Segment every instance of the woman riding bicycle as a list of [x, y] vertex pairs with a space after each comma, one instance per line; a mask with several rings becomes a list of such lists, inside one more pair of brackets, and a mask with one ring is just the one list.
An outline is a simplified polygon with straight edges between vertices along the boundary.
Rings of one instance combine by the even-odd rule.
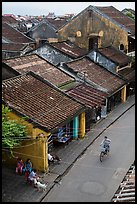
[[105, 149], [106, 154], [108, 151], [109, 153], [110, 147], [111, 140], [107, 138], [107, 137], [106, 135], [100, 145], [102, 148], [106, 148]]

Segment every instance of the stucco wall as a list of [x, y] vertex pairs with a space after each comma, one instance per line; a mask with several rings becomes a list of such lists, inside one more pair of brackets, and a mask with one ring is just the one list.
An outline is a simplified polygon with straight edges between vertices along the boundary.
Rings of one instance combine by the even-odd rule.
[[26, 125], [29, 137], [24, 138], [24, 139], [19, 147], [16, 146], [13, 150], [13, 157], [11, 157], [7, 149], [7, 151], [3, 151], [2, 159], [3, 159], [5, 163], [11, 166], [16, 166], [16, 157], [20, 157], [23, 159], [24, 163], [28, 158], [31, 159], [32, 163], [33, 163], [33, 167], [40, 171], [48, 172], [48, 161], [47, 152], [48, 154], [47, 136], [51, 133], [47, 133], [42, 130], [38, 128], [34, 128], [33, 125], [22, 119], [14, 113], [13, 112], [9, 112], [8, 115], [10, 119], [13, 119], [22, 124]]
[[[103, 46], [108, 46], [112, 44], [113, 44], [114, 47], [119, 48], [119, 45], [122, 44], [124, 45], [125, 49], [127, 49], [128, 43], [128, 41], [127, 32], [119, 27], [108, 19], [94, 12], [92, 13], [92, 17], [89, 17], [88, 11], [82, 13], [73, 19], [67, 24], [58, 31], [59, 36], [58, 34], [60, 40], [65, 40], [69, 38], [69, 37], [73, 38], [74, 42], [75, 43], [82, 48], [86, 48], [88, 51], [88, 43], [90, 36], [91, 38], [93, 34], [97, 35], [98, 33], [99, 37], [99, 47]], [[81, 32], [81, 37], [78, 37], [76, 34], [77, 30]], [[101, 36], [100, 34], [101, 32]], [[103, 32], [103, 36], [102, 34]]]
[[112, 22], [108, 19], [104, 18], [106, 17], [101, 17], [101, 16], [96, 14], [94, 18], [93, 28], [93, 32], [98, 33], [101, 31], [103, 31], [103, 36], [101, 38], [101, 46], [104, 47], [108, 46], [112, 44], [113, 44], [114, 47], [119, 48], [119, 45], [122, 44], [124, 45], [125, 49], [127, 49], [128, 43], [128, 39], [127, 32], [123, 29], [122, 29], [118, 26]]

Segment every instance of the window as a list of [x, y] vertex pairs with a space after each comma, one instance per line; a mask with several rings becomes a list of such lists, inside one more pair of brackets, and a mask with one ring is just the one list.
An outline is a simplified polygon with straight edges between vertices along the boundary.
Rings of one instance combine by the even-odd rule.
[[122, 51], [124, 51], [124, 45], [122, 44], [120, 44], [119, 49]]

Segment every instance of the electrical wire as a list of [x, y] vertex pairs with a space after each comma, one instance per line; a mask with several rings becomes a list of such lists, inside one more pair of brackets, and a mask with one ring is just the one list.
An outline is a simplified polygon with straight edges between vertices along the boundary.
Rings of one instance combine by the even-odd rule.
[[[13, 152], [14, 154], [23, 155], [23, 156], [32, 157], [40, 159], [44, 159], [44, 157], [36, 156], [30, 154], [26, 154], [14, 151]], [[5, 149], [1, 149], [3, 150], [1, 151], [10, 152], [10, 150]]]
[[[20, 145], [17, 147], [15, 146], [14, 148], [19, 148], [31, 146], [37, 143], [38, 142], [40, 142], [40, 140], [37, 140], [36, 142], [29, 144], [21, 146]], [[3, 147], [8, 149], [10, 147]]]
[[[65, 132], [63, 132], [63, 134], [67, 134], [68, 133], [72, 135], [73, 137], [73, 133], [78, 130], [78, 134], [81, 130], [81, 128], [70, 128], [70, 132], [69, 130]], [[32, 138], [22, 137], [17, 136], [19, 137], [14, 137], [13, 135], [13, 139], [28, 140], [33, 140], [37, 139], [30, 136], [28, 136]], [[85, 132], [89, 133], [87, 132], [91, 131], [97, 131], [103, 129], [101, 128], [106, 128], [105, 125], [104, 127], [98, 128], [89, 128], [85, 129]], [[115, 128], [116, 129], [120, 129], [118, 128], [122, 129], [123, 128], [124, 129], [129, 127], [133, 128], [132, 127], [131, 125], [127, 126], [122, 126], [124, 127], [121, 126], [113, 127], [113, 130]], [[51, 133], [49, 136], [45, 136], [47, 137], [48, 140], [50, 136], [57, 136], [57, 135], [59, 132], [55, 133]], [[2, 135], [2, 139], [6, 139], [3, 137]]]

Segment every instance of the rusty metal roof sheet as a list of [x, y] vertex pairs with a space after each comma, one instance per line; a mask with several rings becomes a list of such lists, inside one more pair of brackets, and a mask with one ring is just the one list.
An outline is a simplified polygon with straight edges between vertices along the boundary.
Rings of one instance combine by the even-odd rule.
[[100, 66], [96, 64], [88, 58], [86, 57], [82, 57], [82, 58], [71, 61], [72, 62], [65, 63], [67, 66], [76, 72], [81, 73], [88, 79], [92, 82], [102, 87], [108, 91], [109, 93], [113, 93], [122, 87], [125, 83], [126, 82], [119, 77], [107, 70], [107, 69]]
[[75, 87], [67, 91], [68, 94], [81, 102], [87, 106], [91, 108], [98, 106], [104, 105], [105, 104], [105, 100], [107, 96], [107, 93], [103, 92], [83, 83], [79, 85], [78, 85]]
[[17, 57], [9, 59], [3, 60], [3, 62], [17, 71], [21, 74], [25, 73], [29, 71], [32, 71], [38, 74], [44, 78], [45, 79], [49, 81], [53, 84], [58, 86], [59, 85], [67, 83], [71, 81], [74, 81], [74, 78], [65, 73], [47, 61], [36, 54], [29, 54], [31, 55], [20, 56], [22, 57]]
[[68, 120], [72, 120], [74, 116], [78, 115], [84, 111], [85, 109], [84, 105], [83, 105], [72, 98], [62, 91], [34, 73], [30, 72], [30, 73], [11, 78], [12, 79], [5, 80], [2, 82], [3, 88], [2, 92], [3, 96], [3, 99], [9, 107], [13, 109], [18, 112], [18, 113], [29, 117], [29, 119], [37, 125], [41, 127], [48, 129], [46, 130], [51, 130], [63, 124]]

